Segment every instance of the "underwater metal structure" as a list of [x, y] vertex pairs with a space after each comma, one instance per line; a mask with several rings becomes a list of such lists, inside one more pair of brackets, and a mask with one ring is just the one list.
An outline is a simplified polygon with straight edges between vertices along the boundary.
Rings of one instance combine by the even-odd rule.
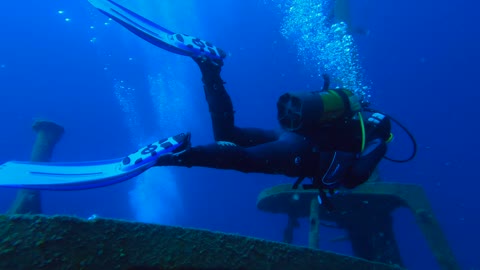
[[[64, 132], [64, 128], [61, 126], [53, 122], [45, 120], [38, 120], [33, 123], [32, 127], [37, 135], [31, 154], [31, 161], [46, 162], [50, 161], [53, 153], [54, 147], [61, 138]], [[16, 199], [8, 211], [9, 214], [42, 214], [41, 199], [41, 192], [37, 190], [29, 190], [23, 189], [18, 191]]]
[[398, 265], [402, 265], [402, 261], [393, 230], [392, 212], [397, 208], [406, 207], [413, 213], [417, 223], [441, 269], [455, 270], [460, 268], [436, 218], [422, 187], [417, 185], [375, 181], [366, 183], [342, 195], [331, 198], [336, 210], [331, 212], [320, 206], [317, 199], [318, 191], [314, 190], [293, 189], [290, 184], [279, 185], [265, 190], [257, 197], [257, 208], [263, 211], [273, 213], [280, 213], [288, 215], [288, 222], [284, 232], [284, 242], [291, 242], [293, 238], [293, 231], [298, 224], [297, 219], [308, 217], [310, 222], [309, 241], [309, 248], [318, 248], [319, 242], [319, 229], [322, 221], [333, 222], [346, 231], [351, 242], [354, 255], [365, 259]]
[[[0, 269], [108, 269], [151, 270], [160, 269], [219, 270], [223, 269], [248, 270], [280, 269], [285, 270], [308, 270], [313, 269], [332, 270], [369, 269], [384, 270], [401, 269], [401, 257], [394, 238], [390, 213], [398, 207], [406, 206], [412, 210], [434, 253], [443, 269], [460, 269], [451, 252], [421, 188], [413, 185], [374, 182], [365, 184], [347, 195], [332, 200], [339, 212], [328, 213], [318, 205], [316, 192], [311, 190], [293, 190], [291, 185], [276, 186], [262, 192], [258, 198], [257, 207], [263, 211], [288, 214], [289, 219], [282, 243], [211, 231], [98, 218], [88, 220], [65, 216], [32, 215], [32, 213], [41, 213], [40, 195], [32, 191], [20, 191], [15, 210], [6, 215], [0, 215]], [[333, 220], [348, 231], [356, 257], [318, 250], [320, 220]], [[63, 135], [63, 128], [53, 123], [41, 121], [33, 125], [38, 135], [32, 154], [32, 161], [50, 161], [54, 145]], [[310, 217], [309, 248], [291, 245], [296, 218]], [[366, 213], [371, 218], [365, 219]]]
[[[213, 270], [228, 269], [287, 269], [304, 270], [311, 269], [335, 270], [350, 269], [374, 269], [378, 270], [401, 269], [401, 260], [392, 229], [391, 211], [399, 207], [407, 207], [413, 211], [417, 221], [442, 269], [460, 269], [434, 216], [423, 191], [419, 186], [393, 183], [376, 182], [366, 184], [343, 196], [332, 199], [337, 211], [328, 212], [318, 205], [316, 192], [311, 190], [292, 190], [290, 185], [279, 185], [263, 191], [258, 198], [257, 205], [259, 209], [270, 212], [289, 214], [289, 221], [285, 230], [285, 241], [292, 241], [296, 218], [306, 217], [310, 219], [309, 247], [304, 247], [235, 235], [203, 230], [99, 218], [88, 220], [65, 216], [19, 215], [0, 215], [0, 269], [152, 269], [209, 269]], [[334, 221], [348, 231], [356, 257], [318, 250], [319, 227], [322, 220]], [[364, 253], [359, 253], [360, 246]]]

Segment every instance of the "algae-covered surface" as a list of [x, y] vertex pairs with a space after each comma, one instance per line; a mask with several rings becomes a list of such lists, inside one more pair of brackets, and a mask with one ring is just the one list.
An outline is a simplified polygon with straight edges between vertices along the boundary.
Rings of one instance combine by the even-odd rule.
[[20, 215], [0, 215], [0, 269], [253, 269], [293, 269], [297, 270], [308, 269], [353, 269], [360, 270], [365, 269], [386, 270], [399, 268], [333, 253], [280, 243], [234, 235], [201, 230], [98, 218], [93, 220], [87, 220], [64, 216]]

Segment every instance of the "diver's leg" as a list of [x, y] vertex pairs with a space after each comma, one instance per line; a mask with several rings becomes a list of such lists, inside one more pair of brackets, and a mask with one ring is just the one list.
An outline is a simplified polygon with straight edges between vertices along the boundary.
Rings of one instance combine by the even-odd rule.
[[202, 75], [202, 80], [206, 99], [208, 104], [211, 117], [214, 136], [216, 141], [225, 141], [232, 142], [238, 145], [248, 147], [273, 141], [278, 139], [278, 134], [272, 130], [267, 130], [255, 128], [239, 128], [234, 125], [234, 113], [232, 101], [225, 88], [224, 83], [220, 75], [223, 64], [222, 60], [214, 60], [203, 57], [193, 58], [200, 68]]
[[239, 171], [272, 174], [280, 174], [290, 176], [312, 176], [319, 162], [319, 157], [318, 153], [314, 151], [312, 145], [301, 136], [291, 133], [285, 133], [279, 140], [252, 147], [245, 148], [232, 143], [224, 142], [219, 142], [207, 145], [196, 146], [179, 153], [163, 156], [158, 159], [156, 166], [204, 167]]
[[214, 137], [216, 141], [228, 141], [233, 142], [235, 137], [234, 116], [233, 105], [231, 99], [224, 86], [225, 82], [221, 78], [220, 74], [223, 63], [222, 61], [213, 61], [204, 57], [200, 57], [196, 58], [193, 58], [201, 70], [203, 86], [206, 100], [208, 104], [210, 115], [211, 115]]

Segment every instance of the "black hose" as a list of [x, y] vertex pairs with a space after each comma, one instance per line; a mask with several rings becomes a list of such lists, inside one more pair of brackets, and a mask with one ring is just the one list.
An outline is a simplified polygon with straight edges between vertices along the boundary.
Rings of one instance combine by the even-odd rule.
[[410, 161], [416, 156], [417, 150], [417, 144], [415, 139], [412, 133], [403, 125], [397, 120], [389, 115], [374, 109], [368, 108], [364, 108], [365, 111], [383, 114], [387, 116], [394, 122], [402, 129], [404, 130], [411, 140], [413, 145], [413, 150], [411, 156], [406, 159], [400, 160], [395, 159], [388, 157], [385, 154], [384, 158], [387, 160], [394, 162], [400, 163], [404, 163]]

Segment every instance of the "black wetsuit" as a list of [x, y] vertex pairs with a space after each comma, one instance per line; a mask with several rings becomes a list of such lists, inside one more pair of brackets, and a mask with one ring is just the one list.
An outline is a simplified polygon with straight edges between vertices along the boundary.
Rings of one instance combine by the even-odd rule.
[[340, 184], [351, 189], [367, 180], [385, 153], [386, 149], [384, 140], [372, 138], [367, 144], [364, 152], [360, 153], [333, 150], [325, 151], [329, 146], [322, 146], [318, 140], [312, 140], [292, 132], [268, 130], [253, 128], [240, 128], [235, 126], [233, 105], [220, 75], [221, 65], [214, 65], [210, 62], [203, 62], [197, 59], [196, 61], [201, 70], [205, 94], [211, 116], [214, 134], [216, 143], [192, 147], [181, 153], [160, 158], [157, 165], [162, 166], [184, 166], [188, 167], [197, 166], [221, 169], [229, 169], [244, 172], [251, 172], [271, 174], [279, 174], [294, 177], [309, 177], [314, 178], [332, 188], [336, 187]]

